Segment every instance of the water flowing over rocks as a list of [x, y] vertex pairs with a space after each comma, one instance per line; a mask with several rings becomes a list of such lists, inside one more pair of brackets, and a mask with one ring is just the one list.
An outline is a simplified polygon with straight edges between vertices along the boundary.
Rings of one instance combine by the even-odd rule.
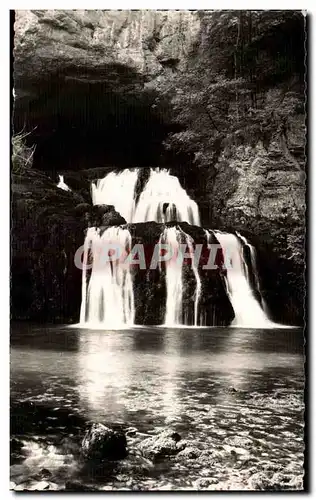
[[[150, 266], [156, 246], [160, 243], [161, 236], [165, 228], [177, 227], [182, 235], [186, 234], [195, 245], [202, 245], [201, 258], [195, 272], [192, 265], [183, 266], [183, 307], [186, 312], [185, 324], [214, 325], [229, 324], [235, 316], [226, 292], [224, 282], [226, 273], [219, 264], [218, 269], [204, 270], [208, 257], [207, 244], [219, 245], [219, 241], [213, 232], [184, 222], [159, 223], [155, 222], [133, 223], [126, 224], [125, 220], [115, 209], [113, 205], [93, 205], [86, 203], [79, 193], [74, 190], [67, 192], [59, 189], [46, 174], [42, 173], [36, 178], [37, 191], [27, 185], [25, 177], [14, 176], [12, 209], [14, 218], [13, 245], [13, 260], [15, 264], [13, 272], [13, 286], [21, 275], [25, 278], [19, 281], [19, 287], [13, 287], [13, 307], [17, 318], [37, 318], [39, 313], [44, 318], [74, 322], [78, 316], [80, 297], [79, 283], [81, 270], [74, 264], [74, 259], [87, 228], [98, 227], [100, 236], [110, 228], [120, 226], [123, 230], [127, 229], [131, 236], [131, 246], [142, 245], [146, 264], [145, 269], [135, 265], [132, 271], [136, 315], [134, 319], [137, 324], [163, 324], [165, 319], [165, 300], [167, 292], [165, 281], [165, 267], [164, 262], [160, 269]], [[260, 281], [267, 279], [262, 271], [272, 264], [265, 253], [259, 238], [255, 239], [244, 232], [255, 245], [258, 257]], [[197, 271], [201, 287], [198, 305], [198, 318], [194, 312], [196, 296], [191, 293], [197, 287]], [[46, 285], [47, 273], [52, 273], [54, 286], [47, 289]], [[20, 311], [21, 297], [27, 297], [28, 309]], [[263, 298], [270, 304], [269, 296], [263, 284]], [[27, 259], [23, 255], [23, 247], [30, 249]], [[259, 288], [255, 278], [252, 285], [255, 292]], [[250, 253], [247, 265], [254, 266]], [[34, 238], [33, 233], [37, 223], [39, 228]], [[33, 170], [30, 180], [36, 176]], [[229, 229], [233, 235], [235, 229]], [[23, 214], [22, 222], [19, 215]], [[71, 295], [72, 299], [65, 299]], [[45, 291], [41, 291], [41, 285]]]
[[[23, 10], [15, 13], [14, 66], [14, 88], [15, 96], [13, 124], [15, 132], [31, 132], [25, 139], [29, 146], [36, 145], [33, 166], [30, 172], [12, 177], [12, 318], [72, 322], [78, 321], [80, 305], [80, 272], [73, 264], [73, 256], [83, 240], [87, 227], [108, 227], [129, 222], [118, 209], [91, 207], [91, 182], [104, 178], [108, 172], [134, 167], [142, 168], [136, 188], [138, 198], [148, 179], [149, 166], [168, 167], [194, 202], [199, 205], [202, 227], [230, 232], [239, 231], [256, 249], [261, 292], [270, 309], [271, 320], [285, 324], [302, 324], [304, 315], [305, 179], [305, 116], [301, 109], [295, 112], [267, 139], [264, 135], [242, 138], [239, 130], [233, 141], [225, 140], [206, 169], [199, 161], [205, 143], [198, 145], [193, 131], [187, 126], [185, 138], [192, 137], [193, 153], [180, 153], [164, 143], [170, 135], [184, 130], [177, 120], [187, 109], [178, 102], [184, 92], [183, 81], [194, 66], [216, 51], [215, 38], [228, 25], [220, 13], [209, 14], [209, 28], [198, 11]], [[164, 312], [160, 307], [153, 313], [151, 304], [161, 300], [166, 293], [155, 271], [135, 275], [136, 323], [162, 324]], [[222, 285], [217, 284], [212, 292], [214, 277], [208, 285], [202, 277], [201, 304], [219, 301], [221, 307], [213, 306], [220, 316], [216, 324], [228, 324], [232, 318], [231, 306], [222, 299]], [[151, 222], [136, 231], [148, 230], [148, 235], [138, 240], [150, 241], [155, 230]], [[57, 190], [58, 175], [62, 175], [71, 192]], [[172, 84], [177, 100], [170, 99], [165, 89]], [[262, 98], [270, 99], [270, 88], [265, 86]], [[192, 272], [186, 268], [188, 283], [193, 282]], [[169, 201], [162, 209], [174, 213]], [[286, 95], [296, 83], [294, 75]], [[142, 286], [148, 300], [142, 300]], [[259, 55], [265, 52], [258, 44]], [[291, 25], [291, 33], [298, 25]]]
[[273, 319], [278, 318], [285, 323], [301, 323], [303, 316], [303, 301], [299, 300], [305, 293], [304, 265], [305, 249], [305, 181], [306, 175], [304, 171], [305, 157], [305, 115], [299, 115], [291, 121], [291, 128], [286, 137], [278, 133], [267, 148], [260, 142], [254, 147], [242, 145], [232, 151], [224, 151], [218, 162], [218, 173], [212, 183], [210, 195], [212, 199], [212, 222], [219, 229], [232, 228], [243, 233], [257, 249], [262, 291], [270, 306]]
[[[83, 300], [83, 308], [82, 321], [88, 323], [89, 310], [85, 308], [85, 303], [97, 304], [97, 311], [91, 306], [90, 324], [97, 322], [100, 315], [105, 317], [106, 309], [110, 303], [110, 290], [108, 290], [107, 297], [108, 304], [100, 309], [98, 297], [106, 296], [99, 293], [107, 281], [106, 277], [115, 281], [115, 288], [120, 288], [121, 292], [113, 289], [113, 299], [109, 314], [113, 314], [115, 303], [119, 303], [121, 294], [125, 297], [132, 294], [136, 305], [131, 307], [135, 313], [135, 324], [155, 325], [164, 324], [167, 316], [166, 298], [168, 294], [167, 266], [164, 262], [159, 265], [155, 260], [155, 256], [160, 243], [161, 236], [165, 230], [174, 228], [175, 223], [162, 224], [155, 222], [144, 222], [146, 223], [127, 224], [113, 230], [103, 226], [99, 227], [99, 235], [94, 232], [92, 236], [95, 246], [93, 251], [97, 254], [97, 246], [102, 244], [102, 238], [109, 238], [125, 248], [125, 244], [128, 232], [131, 248], [140, 248], [144, 258], [142, 264], [132, 265], [128, 276], [128, 280], [119, 278], [120, 270], [115, 271], [111, 279], [112, 268], [105, 264], [103, 269], [107, 274], [102, 276], [102, 284], [97, 277], [98, 267], [92, 269], [93, 288], [87, 285], [84, 291], [87, 295]], [[226, 271], [222, 269], [222, 262], [220, 252], [217, 257], [217, 269], [205, 269], [209, 256], [208, 243], [220, 245], [213, 233], [208, 239], [205, 232], [202, 228], [182, 222], [176, 224], [176, 230], [185, 238], [191, 238], [195, 245], [201, 245], [201, 257], [194, 272], [192, 261], [188, 259], [182, 266], [181, 290], [179, 290], [179, 298], [182, 302], [179, 307], [180, 320], [175, 321], [175, 325], [181, 324], [190, 325], [196, 320], [198, 325], [215, 324], [223, 325], [229, 324], [235, 315], [226, 291], [224, 281]], [[122, 312], [131, 310], [127, 303], [123, 308], [116, 312], [114, 322], [122, 326]], [[195, 313], [196, 304], [197, 272], [201, 288], [200, 299], [198, 303], [198, 314]], [[131, 325], [132, 317], [131, 312], [126, 315], [126, 324]], [[100, 322], [109, 325], [103, 318]], [[90, 238], [88, 234], [86, 244]], [[119, 294], [115, 300], [114, 295]], [[94, 289], [97, 295], [94, 297]], [[172, 292], [172, 303], [174, 297]]]
[[[13, 176], [12, 218], [13, 222], [12, 239], [12, 300], [13, 316], [17, 319], [39, 319], [53, 321], [78, 322], [81, 297], [81, 269], [77, 268], [74, 262], [75, 254], [83, 242], [85, 232], [88, 227], [100, 227], [100, 235], [109, 227], [120, 225], [127, 228], [131, 233], [133, 245], [142, 244], [145, 250], [146, 270], [134, 267], [134, 288], [136, 307], [136, 324], [161, 324], [164, 320], [164, 300], [165, 294], [164, 275], [159, 273], [158, 269], [148, 269], [155, 246], [159, 241], [160, 235], [165, 225], [154, 222], [128, 224], [112, 206], [88, 204], [75, 190], [67, 192], [57, 188], [56, 184], [46, 174], [34, 171], [27, 177]], [[233, 317], [233, 312], [224, 288], [220, 269], [208, 272], [201, 270], [205, 262], [201, 262], [200, 268], [203, 290], [201, 301], [201, 308], [207, 310], [210, 301], [216, 311], [218, 323], [228, 324]], [[206, 246], [205, 232], [201, 228], [182, 222], [177, 225], [192, 237], [195, 242]], [[195, 278], [189, 265], [184, 268], [187, 294], [184, 295], [184, 303], [191, 307], [192, 301], [190, 285], [195, 286]], [[210, 318], [214, 314], [210, 309], [208, 313]], [[51, 286], [47, 287], [47, 282], [52, 282]]]

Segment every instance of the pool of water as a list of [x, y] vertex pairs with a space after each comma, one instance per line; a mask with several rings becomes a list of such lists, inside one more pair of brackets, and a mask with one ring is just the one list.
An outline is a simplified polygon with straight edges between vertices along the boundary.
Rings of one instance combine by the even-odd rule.
[[[81, 485], [83, 489], [95, 488], [101, 490], [160, 490], [211, 489], [215, 490], [302, 489], [304, 472], [304, 376], [303, 333], [301, 329], [281, 329], [257, 330], [230, 328], [177, 329], [148, 327], [119, 331], [107, 331], [24, 324], [13, 324], [11, 334], [11, 436], [19, 451], [11, 454], [11, 473], [12, 489], [31, 489], [40, 483], [48, 489], [69, 489], [70, 484]], [[92, 468], [80, 458], [80, 442], [86, 428], [92, 421], [134, 430], [128, 438], [129, 456], [123, 460]], [[147, 436], [172, 428], [202, 453], [198, 458], [175, 456], [154, 465], [142, 460], [136, 452], [138, 443]]]

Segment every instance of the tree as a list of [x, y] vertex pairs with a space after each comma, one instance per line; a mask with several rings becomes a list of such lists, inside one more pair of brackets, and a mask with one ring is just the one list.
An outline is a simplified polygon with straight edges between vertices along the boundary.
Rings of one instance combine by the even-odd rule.
[[190, 153], [194, 158], [193, 163], [200, 168], [214, 167], [221, 152], [229, 144], [234, 145], [261, 140], [267, 143], [276, 132], [286, 129], [288, 117], [300, 110], [304, 101], [304, 67], [301, 62], [304, 58], [304, 18], [300, 12], [289, 11], [200, 11], [201, 25], [200, 37], [190, 55], [190, 65], [184, 73], [174, 73], [168, 82], [164, 82], [160, 91], [160, 99], [170, 100], [177, 123], [181, 126], [181, 130], [170, 134], [165, 144], [167, 149], [172, 149], [180, 153]]

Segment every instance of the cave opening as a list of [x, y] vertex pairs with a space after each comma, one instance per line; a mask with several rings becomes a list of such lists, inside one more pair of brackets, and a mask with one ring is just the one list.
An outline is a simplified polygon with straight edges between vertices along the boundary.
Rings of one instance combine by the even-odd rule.
[[157, 92], [147, 89], [139, 75], [129, 68], [117, 64], [92, 74], [83, 74], [68, 70], [45, 79], [28, 81], [25, 88], [25, 82], [15, 82], [17, 89], [14, 117], [14, 132], [30, 132], [26, 139], [27, 145], [31, 146], [36, 145], [33, 168], [53, 174], [69, 170], [74, 171], [102, 167], [111, 165], [119, 168], [152, 166], [161, 166], [174, 160], [164, 149], [163, 142], [170, 132], [177, 131], [177, 126], [168, 118], [168, 104], [160, 99], [157, 105]]

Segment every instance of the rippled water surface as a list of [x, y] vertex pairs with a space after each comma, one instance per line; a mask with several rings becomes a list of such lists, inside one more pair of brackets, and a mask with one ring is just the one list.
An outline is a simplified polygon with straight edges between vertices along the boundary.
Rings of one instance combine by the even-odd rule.
[[[33, 488], [40, 483], [48, 489], [68, 489], [70, 482], [103, 490], [118, 489], [152, 490], [157, 489], [238, 489], [303, 489], [304, 419], [304, 377], [303, 334], [301, 329], [252, 330], [232, 328], [186, 329], [142, 328], [120, 331], [97, 331], [63, 327], [13, 325], [11, 336], [11, 433], [24, 446], [11, 459], [11, 486], [16, 489]], [[90, 421], [137, 429], [128, 437], [129, 457], [119, 462], [103, 465], [101, 469], [90, 468], [80, 460], [79, 445], [83, 434]], [[147, 436], [171, 428], [179, 432], [182, 438], [201, 450], [201, 455], [194, 459], [182, 454], [155, 465], [142, 461], [135, 451], [139, 442]]]

